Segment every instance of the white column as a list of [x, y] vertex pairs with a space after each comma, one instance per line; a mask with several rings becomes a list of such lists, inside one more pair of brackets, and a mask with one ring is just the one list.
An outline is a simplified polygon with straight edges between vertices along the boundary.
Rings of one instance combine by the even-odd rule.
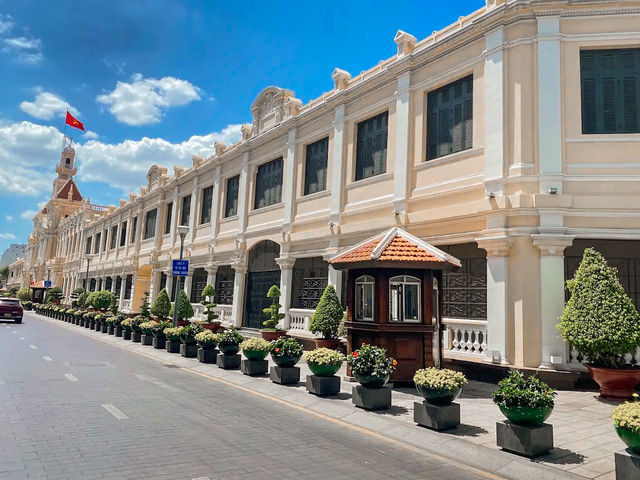
[[233, 265], [235, 273], [234, 278], [233, 301], [232, 310], [232, 315], [236, 326], [241, 326], [244, 312], [244, 306], [246, 282], [247, 269], [246, 265]]
[[562, 173], [562, 106], [561, 83], [560, 32], [560, 16], [546, 16], [537, 18], [538, 34], [538, 63], [537, 67], [538, 75], [538, 144], [540, 175], [540, 192], [545, 193], [552, 187], [557, 189], [558, 193], [562, 193], [562, 179], [557, 177]]
[[286, 233], [289, 233], [294, 214], [295, 192], [295, 163], [296, 141], [296, 129], [294, 128], [288, 131], [288, 140], [286, 156], [284, 160], [284, 183], [283, 187], [284, 213], [284, 223], [283, 228]]
[[410, 72], [405, 72], [397, 78], [396, 109], [395, 155], [394, 166], [394, 195], [393, 210], [395, 214], [405, 213], [406, 209], [406, 202], [408, 191], [408, 170], [410, 162], [409, 156], [410, 114]]
[[485, 190], [500, 195], [504, 193], [503, 179], [504, 175], [504, 107], [505, 103], [504, 88], [504, 74], [503, 27], [500, 27], [485, 34], [486, 50], [484, 72], [485, 94], [485, 139], [484, 143], [485, 155]]
[[121, 286], [119, 298], [119, 310], [122, 310], [124, 301], [125, 300], [124, 298], [126, 286], [126, 275], [120, 275], [121, 281]]
[[172, 295], [173, 284], [174, 278], [172, 274], [171, 275], [171, 270], [166, 271], [167, 276], [166, 289], [171, 302], [175, 301]]
[[244, 151], [242, 159], [242, 167], [240, 175], [238, 201], [238, 239], [240, 242], [244, 242], [246, 228], [247, 226], [247, 220], [249, 196], [248, 188], [249, 176], [249, 153]]
[[158, 294], [160, 289], [161, 277], [162, 272], [159, 268], [154, 268], [152, 272], [152, 276], [150, 289], [149, 296], [149, 302], [152, 303], [156, 298]]
[[339, 225], [340, 221], [340, 214], [342, 210], [344, 173], [343, 159], [344, 143], [344, 123], [345, 105], [343, 104], [336, 107], [334, 115], [333, 149], [331, 163], [331, 201], [330, 222], [334, 225]]
[[190, 213], [189, 224], [191, 229], [190, 234], [190, 238], [187, 239], [192, 245], [196, 236], [197, 223], [199, 220], [198, 197], [198, 177], [197, 175], [193, 177], [191, 200], [190, 207]]
[[215, 170], [214, 177], [213, 200], [211, 230], [211, 238], [209, 243], [210, 247], [214, 247], [218, 231], [220, 217], [221, 203], [221, 194], [222, 190], [221, 185], [221, 167], [219, 164]]
[[180, 201], [179, 194], [179, 187], [176, 185], [173, 192], [173, 202], [171, 219], [170, 236], [170, 243], [172, 255], [173, 255], [173, 250], [175, 246], [177, 237], [177, 228], [176, 230], [177, 222], [177, 216], [178, 208], [182, 207], [179, 205]]
[[[342, 297], [342, 287], [343, 271], [336, 269], [329, 265], [328, 270], [328, 284], [333, 285], [335, 289], [339, 301]], [[346, 305], [342, 305], [343, 309], [346, 309]]]
[[487, 357], [485, 361], [493, 363], [508, 364], [507, 349], [508, 340], [507, 336], [508, 326], [507, 289], [508, 252], [513, 240], [505, 236], [477, 238], [478, 247], [487, 250]]
[[280, 290], [281, 294], [279, 302], [282, 306], [282, 313], [286, 314], [281, 327], [285, 330], [288, 330], [290, 325], [290, 318], [289, 314], [293, 283], [293, 268], [295, 264], [295, 258], [289, 257], [281, 257], [276, 259], [276, 263], [281, 267]]
[[185, 278], [183, 289], [189, 299], [191, 296], [191, 291], [193, 276], [193, 271], [190, 267], [188, 274]]
[[215, 288], [217, 269], [219, 268], [215, 265], [207, 265], [205, 268], [207, 272], [207, 284], [211, 285]]

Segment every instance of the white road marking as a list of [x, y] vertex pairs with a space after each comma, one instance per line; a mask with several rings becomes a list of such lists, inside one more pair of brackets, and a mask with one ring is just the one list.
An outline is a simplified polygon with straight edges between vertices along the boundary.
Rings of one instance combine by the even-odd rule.
[[35, 350], [36, 348], [37, 350], [37, 346], [30, 344], [29, 346], [30, 348]]
[[17, 334], [17, 331], [12, 331], [13, 334]]
[[101, 406], [104, 408], [110, 413], [117, 419], [121, 420], [124, 419], [128, 419], [128, 416], [112, 404], [102, 404]]
[[135, 375], [139, 380], [148, 382], [153, 384], [159, 387], [174, 391], [178, 391], [178, 389], [153, 377], [148, 376], [136, 373], [135, 374]]
[[42, 357], [45, 361], [49, 362], [53, 361], [51, 357], [48, 356], [44, 356]]
[[25, 340], [25, 337], [19, 337], [20, 340]]
[[79, 381], [79, 379], [72, 374], [70, 373], [66, 373], [65, 376], [68, 380], [73, 381]]

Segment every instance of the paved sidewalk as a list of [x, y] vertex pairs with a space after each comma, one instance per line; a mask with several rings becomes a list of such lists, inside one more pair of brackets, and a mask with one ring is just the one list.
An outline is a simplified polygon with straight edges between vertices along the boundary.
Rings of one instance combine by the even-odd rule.
[[338, 397], [321, 398], [307, 393], [304, 384], [305, 374], [310, 373], [304, 362], [300, 362], [302, 382], [295, 386], [279, 386], [265, 378], [244, 376], [239, 370], [225, 371], [213, 365], [203, 364], [194, 359], [189, 359], [118, 338], [45, 317], [39, 318], [115, 346], [172, 364], [215, 381], [223, 382], [309, 410], [343, 422], [370, 430], [454, 460], [463, 459], [465, 464], [491, 471], [507, 478], [522, 479], [583, 478], [614, 479], [614, 452], [626, 448], [613, 429], [611, 421], [611, 412], [616, 403], [599, 400], [594, 391], [560, 391], [555, 408], [548, 421], [553, 424], [555, 448], [548, 454], [533, 461], [501, 451], [495, 444], [495, 423], [504, 419], [490, 399], [490, 393], [496, 386], [492, 384], [472, 381], [466, 386], [460, 399], [462, 424], [458, 429], [443, 433], [437, 433], [413, 424], [413, 402], [421, 399], [411, 388], [394, 388], [392, 408], [386, 411], [368, 412], [358, 409], [351, 402], [351, 389], [354, 384], [342, 381], [342, 391]]

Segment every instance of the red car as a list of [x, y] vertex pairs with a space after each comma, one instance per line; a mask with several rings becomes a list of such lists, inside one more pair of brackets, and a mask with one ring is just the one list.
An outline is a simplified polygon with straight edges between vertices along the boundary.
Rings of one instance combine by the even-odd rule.
[[18, 299], [8, 298], [0, 298], [0, 319], [13, 319], [15, 323], [21, 323], [23, 316], [23, 309]]

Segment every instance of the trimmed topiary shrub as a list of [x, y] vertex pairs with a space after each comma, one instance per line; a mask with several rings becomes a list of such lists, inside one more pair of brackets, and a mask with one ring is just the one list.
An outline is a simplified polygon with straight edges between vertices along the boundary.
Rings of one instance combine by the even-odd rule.
[[159, 293], [152, 305], [150, 311], [153, 315], [160, 318], [164, 318], [168, 317], [171, 311], [171, 303], [166, 289], [162, 289]]
[[309, 326], [312, 333], [321, 334], [323, 339], [337, 339], [339, 335], [339, 327], [344, 314], [340, 301], [333, 285], [328, 285], [325, 289], [321, 298], [311, 319]]
[[213, 303], [215, 296], [215, 290], [213, 286], [208, 283], [203, 290], [201, 297], [202, 300], [201, 303], [205, 308], [205, 314], [207, 318], [207, 322], [211, 323], [218, 318], [218, 315], [213, 311], [217, 305]]
[[[187, 320], [193, 317], [194, 313], [193, 309], [189, 300], [184, 290], [181, 289], [178, 294], [177, 302], [178, 304], [178, 320]], [[170, 316], [173, 316], [174, 312], [175, 305], [171, 307]]]
[[46, 298], [48, 303], [59, 303], [62, 297], [62, 289], [59, 287], [53, 287], [47, 291]]
[[112, 305], [114, 294], [107, 290], [102, 290], [91, 294], [93, 295], [91, 304], [97, 309], [103, 311], [108, 309]]
[[572, 295], [565, 307], [558, 326], [563, 339], [569, 343], [594, 366], [602, 368], [622, 368], [625, 363], [624, 355], [633, 352], [640, 344], [640, 315], [618, 280], [616, 269], [609, 266], [603, 256], [592, 247], [584, 250], [582, 261], [573, 279], [567, 281], [567, 287]]
[[277, 326], [280, 321], [285, 317], [285, 314], [279, 312], [282, 305], [278, 303], [278, 299], [280, 298], [281, 294], [280, 289], [275, 284], [268, 290], [267, 297], [272, 299], [272, 304], [267, 308], [263, 309], [264, 314], [269, 318], [263, 322], [264, 330], [278, 330]]
[[18, 291], [16, 295], [18, 299], [24, 301], [28, 301], [31, 297], [31, 289], [28, 287], [24, 287], [19, 290]]

